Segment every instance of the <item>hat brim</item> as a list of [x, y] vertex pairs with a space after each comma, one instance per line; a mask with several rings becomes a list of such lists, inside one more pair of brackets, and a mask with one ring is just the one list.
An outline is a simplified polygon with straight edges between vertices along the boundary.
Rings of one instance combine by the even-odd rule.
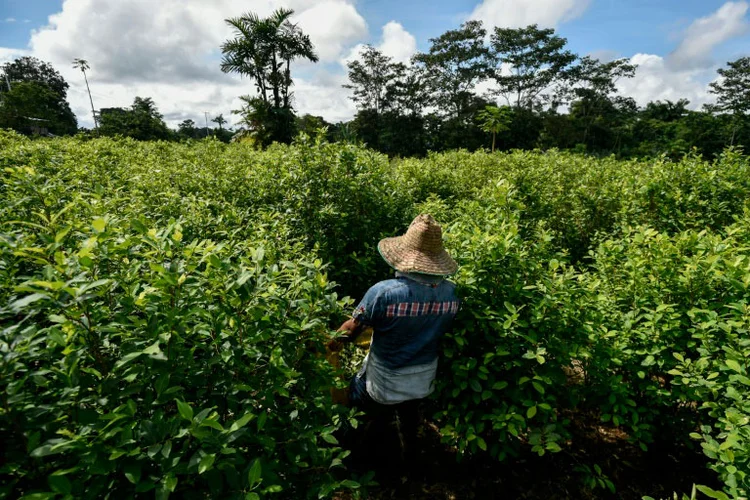
[[446, 276], [454, 274], [458, 270], [458, 265], [445, 249], [433, 254], [429, 254], [410, 248], [404, 244], [403, 236], [382, 239], [378, 244], [378, 250], [382, 258], [392, 267], [397, 271], [409, 273], [417, 273], [436, 276]]

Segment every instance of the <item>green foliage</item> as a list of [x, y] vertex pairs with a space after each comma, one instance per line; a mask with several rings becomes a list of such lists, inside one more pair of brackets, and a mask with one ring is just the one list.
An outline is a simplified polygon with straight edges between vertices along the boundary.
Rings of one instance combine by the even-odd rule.
[[12, 90], [2, 93], [0, 105], [0, 128], [9, 128], [30, 135], [45, 130], [49, 133], [56, 135], [67, 135], [74, 134], [77, 129], [76, 119], [67, 102], [47, 86], [36, 82], [20, 82], [13, 85]]
[[258, 96], [243, 96], [244, 108], [235, 112], [242, 115], [244, 124], [248, 126], [255, 142], [265, 147], [275, 141], [289, 143], [295, 135], [292, 105], [292, 92], [291, 61], [301, 58], [317, 63], [318, 58], [309, 37], [295, 24], [289, 20], [295, 11], [281, 8], [274, 11], [268, 18], [261, 18], [253, 13], [224, 20], [233, 30], [234, 38], [227, 40], [221, 47], [223, 58], [221, 64], [221, 71], [250, 77], [254, 80]]
[[[536, 24], [522, 28], [504, 28], [496, 27], [491, 35], [491, 50], [497, 65], [492, 76], [498, 87], [497, 92], [504, 97], [509, 104], [517, 108], [525, 108], [530, 109], [537, 105], [543, 97], [541, 93], [566, 79], [571, 65], [578, 57], [566, 48], [567, 40], [556, 35], [552, 28], [540, 29]], [[506, 72], [509, 65], [513, 70]]]
[[495, 146], [496, 135], [509, 129], [509, 125], [511, 120], [510, 109], [506, 107], [500, 108], [493, 106], [487, 106], [485, 109], [477, 114], [477, 118], [480, 122], [480, 126], [484, 132], [492, 133], [492, 142], [491, 151], [494, 152]]
[[285, 107], [276, 107], [260, 98], [248, 96], [241, 96], [242, 108], [232, 112], [241, 116], [241, 124], [247, 127], [245, 135], [252, 138], [255, 144], [266, 148], [274, 142], [289, 143], [295, 135], [295, 117], [291, 108]]
[[[0, 376], [0, 439], [4, 444], [0, 494], [11, 497], [138, 495], [239, 498], [330, 496], [337, 490], [361, 488], [341, 467], [345, 454], [333, 433], [354, 415], [331, 402], [329, 389], [343, 384], [325, 358], [324, 345], [355, 299], [390, 272], [374, 248], [380, 238], [401, 232], [415, 214], [428, 211], [443, 223], [446, 245], [461, 266], [455, 280], [463, 302], [452, 331], [445, 337], [432, 415], [444, 442], [465, 455], [486, 455], [505, 461], [527, 449], [541, 455], [563, 451], [572, 437], [570, 416], [581, 410], [646, 449], [657, 437], [700, 445], [724, 490], [696, 489], [716, 498], [747, 496], [750, 470], [748, 375], [750, 192], [748, 158], [731, 149], [712, 162], [691, 155], [679, 161], [616, 161], [557, 152], [471, 153], [460, 151], [397, 161], [354, 145], [326, 143], [324, 134], [302, 135], [291, 145], [273, 145], [264, 151], [212, 139], [181, 144], [104, 138], [35, 140], [0, 131]], [[613, 480], [593, 464], [575, 471], [593, 494], [612, 495]]]
[[11, 84], [23, 82], [33, 82], [43, 85], [56, 94], [64, 101], [66, 98], [69, 85], [58, 71], [50, 64], [33, 57], [25, 56], [5, 63], [2, 67], [2, 73], [0, 73], [0, 79], [3, 83], [0, 87], [0, 93], [6, 91], [5, 84], [7, 79]]
[[149, 98], [136, 97], [130, 109], [119, 108], [108, 108], [102, 109], [99, 115], [99, 134], [106, 136], [121, 136], [141, 140], [165, 140], [171, 138], [171, 132], [167, 127], [153, 100]]
[[49, 64], [32, 57], [22, 57], [10, 62], [5, 63], [0, 70], [0, 128], [9, 128], [28, 135], [36, 134], [73, 135], [77, 129], [77, 120], [66, 99], [69, 86], [60, 74]]
[[427, 53], [418, 53], [413, 60], [424, 68], [424, 74], [435, 104], [439, 109], [441, 115], [459, 119], [465, 119], [466, 111], [475, 97], [474, 86], [480, 81], [486, 78], [490, 69], [490, 52], [484, 41], [486, 33], [481, 21], [466, 21], [457, 29], [447, 31], [439, 36], [430, 40], [430, 47]]

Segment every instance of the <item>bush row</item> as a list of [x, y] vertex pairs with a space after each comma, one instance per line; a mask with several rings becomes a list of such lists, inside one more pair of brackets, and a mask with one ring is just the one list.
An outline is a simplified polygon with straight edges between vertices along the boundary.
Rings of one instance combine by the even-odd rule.
[[658, 436], [698, 442], [733, 496], [746, 495], [750, 453], [747, 354], [750, 217], [747, 210], [749, 159], [731, 150], [712, 163], [691, 155], [681, 161], [625, 162], [555, 152], [469, 153], [460, 151], [394, 162], [375, 152], [312, 138], [262, 151], [209, 140], [189, 145], [98, 139], [29, 140], [0, 131], [0, 349], [3, 386], [0, 436], [6, 444], [0, 470], [5, 495], [67, 496], [204, 495], [252, 498], [269, 495], [326, 497], [335, 489], [360, 487], [340, 469], [345, 455], [332, 433], [353, 413], [331, 403], [329, 388], [342, 383], [324, 357], [323, 344], [356, 298], [389, 272], [374, 249], [378, 239], [402, 231], [415, 214], [429, 211], [444, 224], [447, 246], [462, 266], [455, 278], [464, 302], [453, 330], [445, 339], [434, 416], [444, 440], [466, 454], [488, 454], [502, 461], [529, 447], [540, 454], [563, 450], [570, 437], [569, 410], [583, 409], [618, 427], [645, 448]]

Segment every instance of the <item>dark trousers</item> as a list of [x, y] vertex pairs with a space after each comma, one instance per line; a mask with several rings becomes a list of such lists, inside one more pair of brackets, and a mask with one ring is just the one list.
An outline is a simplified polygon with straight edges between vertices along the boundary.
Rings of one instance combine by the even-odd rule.
[[395, 422], [402, 459], [407, 462], [413, 461], [417, 454], [417, 434], [420, 418], [419, 409], [421, 400], [412, 400], [390, 405], [381, 404], [372, 399], [366, 389], [366, 381], [364, 376], [360, 378], [356, 376], [351, 379], [349, 397], [350, 403], [355, 407], [365, 412], [368, 421], [365, 426], [365, 440], [370, 444], [377, 446], [388, 441], [387, 437]]

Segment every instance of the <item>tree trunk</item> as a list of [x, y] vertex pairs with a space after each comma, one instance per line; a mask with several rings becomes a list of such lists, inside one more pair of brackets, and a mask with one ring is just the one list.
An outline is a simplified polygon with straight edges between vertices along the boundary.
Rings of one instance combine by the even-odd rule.
[[491, 150], [494, 154], [495, 148], [496, 134], [497, 133], [493, 131], [492, 140], [492, 150]]
[[290, 59], [286, 59], [286, 63], [285, 76], [283, 92], [284, 100], [284, 106], [286, 109], [289, 105], [289, 88], [291, 80], [290, 75]]
[[280, 88], [280, 81], [279, 66], [277, 62], [276, 52], [273, 50], [272, 61], [272, 81], [271, 81], [274, 99], [274, 105], [277, 109], [281, 107]]
[[92, 98], [86, 74], [84, 70], [82, 70], [87, 88], [88, 93], [89, 95], [92, 112], [92, 116], [94, 121], [96, 131], [97, 129], [98, 131], [98, 122], [96, 116]]

